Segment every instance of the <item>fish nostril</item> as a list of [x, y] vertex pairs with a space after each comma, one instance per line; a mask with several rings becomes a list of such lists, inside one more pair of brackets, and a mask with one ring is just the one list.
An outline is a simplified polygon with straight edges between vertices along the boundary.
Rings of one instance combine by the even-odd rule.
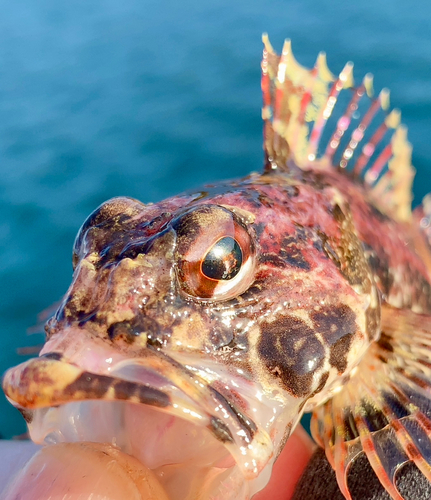
[[136, 327], [134, 324], [129, 321], [123, 321], [112, 324], [108, 329], [108, 335], [111, 340], [116, 340], [123, 339], [126, 343], [131, 344], [135, 342], [136, 338], [144, 334], [141, 329]]
[[150, 251], [152, 247], [154, 242], [154, 238], [150, 239], [151, 240], [145, 239], [146, 240], [135, 241], [127, 245], [124, 249], [119, 255], [118, 258], [119, 260], [127, 258], [134, 259], [140, 254], [146, 254]]
[[144, 230], [147, 236], [152, 236], [165, 229], [168, 223], [172, 220], [173, 214], [170, 212], [163, 212], [158, 216], [147, 222], [143, 223], [140, 227], [143, 231]]
[[171, 334], [170, 328], [164, 328], [162, 329], [158, 322], [146, 316], [138, 316], [133, 319], [115, 323], [109, 326], [108, 330], [107, 330], [110, 340], [116, 342], [122, 341], [128, 344], [134, 344], [137, 340], [141, 347], [147, 346], [151, 346], [156, 348], [160, 348], [166, 345]]

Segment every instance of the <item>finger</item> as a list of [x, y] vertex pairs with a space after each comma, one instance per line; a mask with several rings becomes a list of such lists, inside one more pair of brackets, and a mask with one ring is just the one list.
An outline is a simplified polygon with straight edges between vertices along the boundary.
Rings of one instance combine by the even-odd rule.
[[315, 448], [315, 445], [311, 439], [302, 427], [298, 426], [287, 442], [281, 454], [274, 465], [272, 476], [267, 486], [253, 497], [253, 500], [289, 500], [292, 496], [297, 483]]
[[2, 492], [12, 476], [16, 474], [16, 472], [23, 468], [26, 462], [41, 448], [30, 441], [8, 440], [0, 440], [0, 457], [3, 457], [0, 461], [0, 492]]
[[[40, 450], [12, 482], [2, 496], [0, 500], [9, 500], [21, 495], [22, 500], [47, 499], [55, 492], [61, 498], [66, 490], [70, 500], [83, 500], [97, 494], [99, 499], [125, 499], [124, 493], [132, 490], [127, 498], [133, 499], [139, 491], [137, 498], [145, 500], [166, 500], [165, 494], [151, 472], [144, 468], [140, 462], [108, 445], [89, 443], [77, 443], [51, 446]], [[290, 438], [274, 467], [271, 479], [267, 487], [255, 496], [253, 500], [288, 500], [293, 493], [296, 484], [313, 451], [314, 445], [303, 429], [299, 427]], [[0, 491], [5, 483], [4, 479], [14, 471], [22, 467], [26, 460], [39, 448], [29, 442], [10, 442], [4, 441], [0, 443], [1, 456], [7, 456], [8, 460], [3, 462], [0, 468]]]
[[168, 500], [166, 495], [153, 473], [134, 458], [121, 452], [109, 444], [89, 443], [64, 443], [45, 447], [38, 451], [8, 487], [0, 500], [14, 500], [18, 498], [22, 500], [46, 500], [56, 498], [66, 498], [70, 500], [88, 500], [92, 498], [103, 500]]

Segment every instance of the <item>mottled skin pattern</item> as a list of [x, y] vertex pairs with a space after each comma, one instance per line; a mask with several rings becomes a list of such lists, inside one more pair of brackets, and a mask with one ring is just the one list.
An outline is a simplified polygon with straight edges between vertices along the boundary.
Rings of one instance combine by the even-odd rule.
[[[175, 197], [155, 205], [146, 206], [132, 199], [120, 198], [106, 202], [87, 219], [76, 238], [73, 258], [76, 268], [74, 280], [60, 308], [47, 327], [48, 338], [73, 323], [91, 335], [98, 336], [131, 356], [139, 356], [148, 345], [168, 352], [174, 350], [203, 353], [225, 364], [239, 366], [268, 385], [276, 382], [293, 395], [303, 397], [321, 391], [331, 372], [339, 376], [360, 359], [348, 360], [353, 348], [363, 354], [369, 340], [379, 336], [379, 308], [374, 282], [384, 299], [401, 307], [410, 306], [429, 311], [429, 284], [423, 263], [404, 242], [402, 228], [367, 203], [365, 194], [345, 177], [310, 172], [293, 175], [274, 173], [211, 187], [206, 191]], [[254, 272], [242, 280], [237, 293], [217, 300], [200, 300], [187, 293], [187, 276], [182, 276], [177, 267], [182, 254], [204, 231], [224, 233], [220, 223], [221, 214], [217, 207], [226, 207], [234, 219], [246, 229], [256, 249]], [[200, 225], [199, 220], [205, 216], [206, 220]], [[187, 219], [186, 231], [182, 226]]]
[[[426, 280], [420, 261], [410, 252], [391, 252], [391, 246], [406, 248], [402, 243], [398, 227], [367, 204], [362, 193], [346, 179], [332, 178], [308, 172], [292, 176], [276, 173], [252, 177], [238, 182], [218, 185], [203, 192], [173, 198], [157, 205], [145, 206], [135, 201], [121, 198], [108, 201], [87, 219], [77, 238], [74, 251], [76, 269], [74, 282], [55, 317], [47, 327], [48, 338], [72, 323], [133, 356], [140, 356], [147, 345], [170, 353], [175, 350], [202, 353], [226, 365], [239, 366], [265, 386], [277, 384], [294, 396], [307, 397], [320, 391], [358, 362], [369, 341], [379, 336], [379, 307], [374, 281], [387, 299], [399, 293], [392, 269], [401, 269], [403, 284], [409, 281]], [[179, 265], [183, 254], [206, 232], [224, 234], [222, 219], [227, 216], [246, 230], [255, 249], [254, 267], [233, 292], [214, 301], [195, 298], [186, 287], [191, 276], [184, 275]], [[424, 298], [411, 296], [403, 300], [423, 304]], [[386, 236], [383, 244], [380, 237], [383, 231]], [[362, 241], [368, 250], [364, 254]]]
[[325, 173], [326, 182], [338, 188], [349, 201], [352, 215], [357, 232], [364, 248], [366, 257], [372, 271], [383, 301], [397, 308], [407, 308], [419, 313], [429, 313], [431, 309], [431, 296], [430, 275], [426, 263], [429, 258], [429, 248], [422, 249], [423, 242], [419, 236], [418, 226], [405, 223], [398, 223], [378, 210], [372, 203], [368, 203], [366, 190], [356, 183], [351, 182], [347, 176], [339, 176], [336, 171]]
[[[155, 206], [145, 206], [132, 200], [121, 198], [106, 203], [88, 218], [77, 237], [74, 253], [76, 269], [74, 282], [56, 315], [47, 328], [48, 338], [73, 323], [132, 356], [140, 356], [147, 345], [168, 352], [177, 351], [204, 353], [226, 365], [239, 366], [265, 386], [276, 384], [295, 396], [306, 397], [321, 390], [328, 380], [344, 373], [352, 363], [348, 358], [353, 349], [362, 354], [369, 340], [378, 336], [378, 302], [373, 294], [373, 279], [353, 224], [348, 202], [332, 187], [311, 178], [297, 179], [276, 175], [255, 176], [241, 182], [217, 186], [216, 193], [200, 193], [172, 199]], [[239, 282], [238, 290], [214, 302], [193, 297], [187, 288], [189, 276], [182, 273], [179, 264], [183, 254], [206, 232], [223, 234], [223, 216], [246, 229], [255, 248], [254, 269]]]
[[[268, 431], [278, 453], [301, 414], [327, 399], [345, 381], [373, 341], [380, 337], [380, 301], [422, 312], [430, 312], [430, 286], [426, 268], [415, 252], [404, 227], [382, 214], [367, 201], [367, 193], [343, 175], [300, 170], [290, 164], [289, 173], [268, 170], [264, 175], [254, 174], [242, 180], [210, 186], [201, 191], [178, 196], [150, 206], [128, 198], [116, 198], [105, 203], [86, 219], [76, 239], [73, 255], [74, 279], [60, 307], [45, 329], [49, 343], [64, 334], [82, 336], [128, 358], [146, 359], [148, 364], [196, 401], [203, 400], [200, 414], [213, 435], [222, 443], [235, 443], [236, 428], [241, 430], [245, 444], [257, 441], [263, 450], [269, 445], [253, 420], [247, 401], [224, 383], [214, 382], [199, 390], [193, 373], [180, 363], [183, 355], [197, 366], [208, 361], [228, 372], [240, 371], [244, 379], [258, 384], [265, 393], [294, 404], [282, 430]], [[173, 412], [173, 393], [86, 370], [64, 356], [61, 347], [10, 371], [3, 382], [6, 394], [20, 407], [28, 421], [32, 418], [27, 409], [61, 404], [74, 400], [92, 399], [125, 400]], [[205, 255], [224, 238], [234, 239], [241, 249], [242, 261], [230, 254], [226, 262], [236, 273], [233, 279], [209, 279], [203, 275]], [[220, 420], [212, 410], [222, 404], [229, 421]], [[255, 477], [272, 455], [264, 456], [249, 476]]]

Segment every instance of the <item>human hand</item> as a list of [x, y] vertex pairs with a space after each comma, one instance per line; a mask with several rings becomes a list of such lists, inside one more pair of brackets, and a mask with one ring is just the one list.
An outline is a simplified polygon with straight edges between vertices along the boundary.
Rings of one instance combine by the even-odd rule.
[[[3, 459], [0, 463], [0, 482], [1, 500], [44, 500], [50, 498], [66, 498], [70, 500], [88, 500], [93, 497], [102, 500], [166, 500], [166, 495], [160, 487], [152, 472], [144, 468], [140, 462], [109, 445], [93, 443], [71, 443], [41, 448], [29, 442], [0, 441], [0, 455]], [[252, 500], [289, 500], [293, 493], [295, 485], [312, 453], [314, 444], [302, 428], [298, 428], [293, 434], [275, 465], [271, 479], [267, 487], [256, 495]]]

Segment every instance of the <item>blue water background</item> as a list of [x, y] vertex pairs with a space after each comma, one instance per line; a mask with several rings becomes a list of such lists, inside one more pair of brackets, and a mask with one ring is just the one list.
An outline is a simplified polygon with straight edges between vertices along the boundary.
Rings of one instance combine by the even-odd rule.
[[[15, 349], [41, 342], [42, 336], [26, 336], [26, 330], [36, 322], [37, 314], [61, 297], [71, 280], [71, 246], [81, 222], [96, 206], [111, 196], [128, 195], [146, 202], [158, 200], [188, 188], [219, 179], [240, 176], [262, 167], [260, 74], [261, 32], [268, 31], [275, 47], [280, 50], [284, 37], [292, 37], [297, 60], [311, 67], [319, 50], [326, 50], [332, 71], [340, 71], [346, 60], [354, 60], [358, 78], [370, 71], [376, 75], [376, 87], [390, 86], [393, 104], [402, 109], [414, 148], [413, 161], [416, 168], [415, 203], [431, 188], [431, 36], [431, 5], [430, 1], [372, 0], [351, 1], [211, 0], [138, 0], [70, 0], [64, 3], [51, 0], [0, 1], [0, 299], [1, 331], [0, 371], [25, 359]], [[7, 437], [25, 432], [22, 418], [3, 398], [0, 402], [0, 434]]]

